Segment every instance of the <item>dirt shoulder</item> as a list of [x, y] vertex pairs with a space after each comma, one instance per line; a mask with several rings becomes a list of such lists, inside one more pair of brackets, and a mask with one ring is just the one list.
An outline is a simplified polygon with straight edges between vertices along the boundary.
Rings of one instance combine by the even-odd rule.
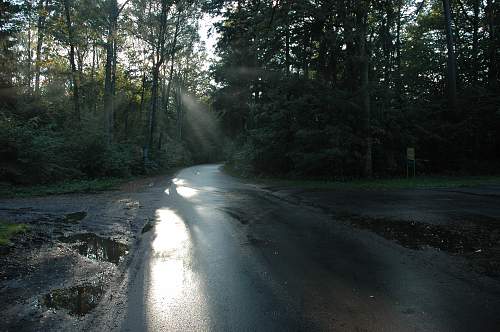
[[154, 219], [155, 209], [153, 202], [159, 198], [171, 179], [170, 175], [138, 179], [124, 184], [117, 190], [91, 194], [72, 194], [41, 197], [6, 199], [0, 199], [0, 220], [6, 223], [27, 225], [28, 231], [15, 237], [10, 245], [3, 248], [0, 257], [0, 305], [4, 308], [0, 318], [2, 330], [66, 330], [77, 324], [97, 305], [105, 292], [126, 269], [142, 234], [142, 229], [147, 222]]

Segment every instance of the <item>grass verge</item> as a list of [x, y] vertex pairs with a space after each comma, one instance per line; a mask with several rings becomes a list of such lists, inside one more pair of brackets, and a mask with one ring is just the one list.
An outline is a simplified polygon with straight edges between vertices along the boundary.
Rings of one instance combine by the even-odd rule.
[[94, 192], [117, 189], [120, 184], [132, 180], [128, 178], [102, 178], [104, 179], [80, 180], [74, 180], [45, 185], [25, 186], [16, 186], [8, 185], [0, 186], [0, 197], [7, 198], [40, 196], [73, 193], [83, 193]]
[[470, 187], [488, 185], [500, 185], [500, 176], [420, 176], [412, 178], [361, 179], [340, 181], [326, 180], [283, 179], [279, 178], [262, 177], [243, 175], [233, 168], [225, 164], [223, 169], [228, 174], [232, 176], [237, 177], [247, 182], [252, 182], [268, 186], [301, 188], [308, 189], [327, 189], [332, 190], [339, 189], [364, 189], [368, 190], [383, 189], [411, 189], [434, 188], [451, 188]]
[[0, 245], [6, 245], [10, 244], [10, 240], [15, 234], [26, 232], [28, 228], [27, 225], [23, 224], [10, 224], [2, 222], [0, 222]]
[[69, 180], [55, 183], [40, 185], [16, 186], [0, 183], [0, 198], [15, 198], [43, 196], [64, 194], [77, 193], [94, 193], [102, 191], [118, 190], [125, 184], [136, 180], [145, 179], [152, 177], [161, 175], [170, 176], [176, 173], [182, 167], [171, 167], [173, 168], [159, 170], [155, 172], [150, 172], [145, 175], [141, 175], [119, 178], [103, 178], [80, 180]]

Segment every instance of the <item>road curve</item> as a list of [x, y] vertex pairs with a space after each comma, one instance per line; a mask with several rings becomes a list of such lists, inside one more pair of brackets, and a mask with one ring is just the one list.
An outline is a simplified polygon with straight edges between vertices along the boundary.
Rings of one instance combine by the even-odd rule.
[[88, 327], [93, 330], [140, 331], [426, 331], [495, 331], [500, 325], [500, 288], [497, 283], [456, 268], [455, 259], [434, 250], [417, 251], [404, 248], [367, 231], [357, 230], [334, 220], [319, 209], [287, 201], [257, 186], [243, 183], [221, 172], [220, 165], [203, 165], [184, 169], [177, 174], [168, 187], [153, 191], [148, 196], [155, 205], [155, 227], [144, 234], [119, 285], [112, 289], [100, 305], [101, 312]]

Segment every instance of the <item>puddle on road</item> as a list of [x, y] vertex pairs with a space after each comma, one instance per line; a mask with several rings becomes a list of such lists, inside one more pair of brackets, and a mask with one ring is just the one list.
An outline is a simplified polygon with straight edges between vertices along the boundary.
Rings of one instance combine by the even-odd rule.
[[79, 212], [70, 213], [66, 214], [62, 221], [66, 223], [71, 223], [75, 224], [79, 222], [87, 216], [87, 212], [83, 211], [79, 211]]
[[82, 316], [86, 314], [96, 307], [100, 300], [104, 292], [104, 285], [98, 281], [94, 283], [84, 284], [68, 288], [56, 289], [45, 295], [42, 299], [42, 303], [49, 308], [56, 309], [66, 309], [70, 314]]
[[77, 212], [70, 213], [63, 215], [65, 216], [55, 216], [50, 214], [40, 215], [36, 220], [37, 223], [49, 223], [73, 224], [77, 224], [87, 216], [87, 212], [83, 211], [79, 211]]
[[126, 245], [110, 239], [101, 237], [93, 233], [85, 233], [83, 234], [77, 234], [59, 238], [60, 241], [68, 243], [79, 252], [79, 254], [88, 258], [99, 261], [105, 261], [117, 264], [121, 262], [126, 254], [128, 254], [128, 246]]
[[474, 239], [464, 232], [461, 232], [459, 228], [454, 229], [450, 227], [442, 225], [437, 225], [412, 221], [394, 220], [379, 218], [373, 218], [361, 216], [351, 216], [348, 220], [353, 226], [364, 229], [368, 229], [386, 238], [393, 240], [406, 247], [413, 249], [420, 249], [426, 246], [431, 246], [452, 253], [457, 253], [472, 252], [480, 248], [479, 243], [475, 243]]
[[141, 231], [141, 234], [143, 234], [151, 230], [154, 226], [154, 222], [150, 221], [148, 221], [144, 226]]
[[495, 277], [500, 277], [500, 220], [485, 217], [462, 221], [458, 220], [454, 224], [438, 225], [421, 222], [375, 218], [363, 216], [351, 216], [341, 218], [357, 228], [366, 229], [374, 232], [405, 247], [413, 249], [421, 249], [428, 246], [454, 254], [466, 257], [472, 264], [478, 272]]
[[271, 245], [272, 243], [271, 241], [266, 239], [262, 239], [256, 238], [251, 235], [247, 235], [248, 243], [249, 244], [258, 247], [267, 247]]
[[248, 224], [248, 220], [244, 217], [242, 212], [240, 210], [227, 208], [220, 208], [218, 209], [224, 212], [232, 218], [240, 222], [240, 223], [244, 225]]

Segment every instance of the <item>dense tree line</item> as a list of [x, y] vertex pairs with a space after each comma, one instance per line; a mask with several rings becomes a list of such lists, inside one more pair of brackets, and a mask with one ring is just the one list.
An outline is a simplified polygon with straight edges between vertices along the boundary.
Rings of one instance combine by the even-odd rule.
[[242, 171], [273, 174], [288, 174], [329, 177], [371, 176], [375, 174], [404, 174], [406, 147], [415, 147], [417, 152], [417, 168], [423, 172], [470, 172], [475, 173], [498, 172], [500, 157], [500, 21], [498, 0], [338, 0], [211, 0], [206, 7], [207, 11], [223, 16], [217, 27], [220, 37], [217, 48], [219, 60], [212, 68], [218, 87], [214, 94], [214, 106], [219, 113], [230, 142], [227, 153], [232, 163]]
[[198, 35], [198, 23], [202, 14], [199, 2], [184, 0], [0, 0], [0, 182], [28, 183], [52, 181], [77, 177], [120, 176], [207, 159], [211, 146], [199, 144], [215, 138], [207, 137], [209, 119], [185, 133], [181, 130], [188, 125], [189, 112], [195, 113], [206, 107], [206, 93], [209, 89], [210, 80], [204, 65], [206, 53]]
[[[51, 181], [76, 177], [121, 176], [171, 166], [218, 159], [218, 141], [225, 137], [226, 157], [236, 167], [245, 172], [327, 177], [342, 177], [403, 174], [406, 147], [416, 147], [418, 169], [423, 172], [496, 172], [500, 163], [500, 57], [499, 6], [497, 0], [343, 0], [339, 1], [305, 0], [0, 0], [0, 181], [23, 183]], [[211, 77], [206, 69], [207, 54], [198, 34], [198, 24], [204, 12], [222, 18], [216, 26], [219, 36], [216, 62], [211, 65]]]

